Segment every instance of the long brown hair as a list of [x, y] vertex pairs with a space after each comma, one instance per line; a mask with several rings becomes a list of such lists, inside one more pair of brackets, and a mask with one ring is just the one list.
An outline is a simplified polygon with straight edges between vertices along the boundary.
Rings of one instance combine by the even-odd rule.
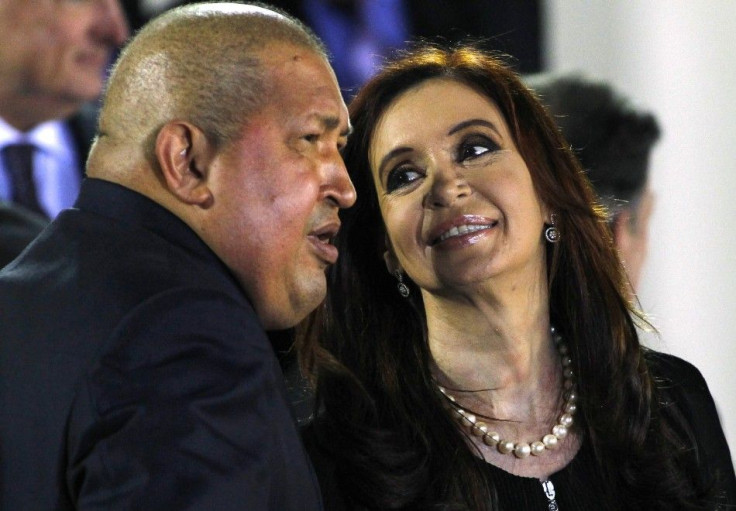
[[449, 78], [470, 86], [496, 103], [509, 126], [515, 142], [530, 171], [538, 196], [556, 215], [561, 241], [547, 247], [551, 321], [564, 335], [574, 355], [580, 390], [580, 431], [589, 443], [608, 494], [603, 500], [630, 509], [698, 509], [687, 502], [693, 486], [681, 480], [667, 445], [672, 436], [660, 431], [652, 384], [633, 318], [639, 317], [627, 298], [625, 275], [606, 225], [606, 213], [596, 203], [590, 184], [549, 114], [534, 95], [502, 59], [467, 45], [449, 49], [425, 45], [401, 55], [366, 84], [349, 106], [354, 132], [343, 155], [359, 197], [354, 207], [342, 213], [343, 227], [335, 243], [340, 251], [339, 263], [328, 272], [330, 291], [324, 305], [310, 319], [301, 337], [302, 363], [315, 382], [318, 413], [314, 429], [324, 448], [330, 451], [339, 464], [339, 484], [357, 509], [496, 509], [493, 485], [442, 405], [429, 369], [430, 354], [426, 338], [426, 324], [420, 291], [410, 281], [411, 297], [407, 300], [398, 295], [394, 278], [387, 273], [383, 258], [386, 237], [367, 156], [375, 127], [386, 108], [403, 92], [431, 78]]

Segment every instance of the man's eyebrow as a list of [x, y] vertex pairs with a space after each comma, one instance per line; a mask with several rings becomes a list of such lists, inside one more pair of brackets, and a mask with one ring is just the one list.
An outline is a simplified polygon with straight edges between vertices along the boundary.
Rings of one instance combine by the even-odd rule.
[[[318, 116], [319, 122], [323, 125], [325, 129], [329, 130], [333, 130], [339, 127], [341, 121], [339, 117], [331, 116]], [[352, 125], [348, 124], [345, 130], [341, 131], [340, 136], [346, 137], [353, 133], [353, 129]]]
[[454, 126], [448, 131], [448, 135], [451, 135], [461, 130], [471, 126], [484, 126], [492, 130], [493, 130], [500, 138], [501, 134], [496, 125], [489, 121], [482, 119], [477, 118], [475, 119], [470, 119], [459, 123]]

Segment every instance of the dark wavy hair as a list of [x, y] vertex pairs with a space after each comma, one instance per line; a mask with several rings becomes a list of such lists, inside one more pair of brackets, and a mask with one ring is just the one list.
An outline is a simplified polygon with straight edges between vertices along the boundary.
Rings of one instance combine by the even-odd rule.
[[384, 112], [400, 94], [431, 78], [452, 79], [471, 87], [497, 104], [529, 169], [539, 198], [555, 213], [562, 239], [547, 248], [551, 323], [564, 333], [574, 356], [580, 391], [579, 430], [590, 445], [607, 494], [602, 500], [616, 509], [698, 509], [698, 492], [682, 467], [683, 442], [660, 420], [654, 388], [632, 318], [640, 318], [627, 299], [624, 273], [606, 226], [604, 209], [595, 203], [594, 194], [580, 166], [547, 111], [503, 59], [466, 44], [449, 49], [426, 44], [400, 55], [364, 86], [349, 107], [354, 133], [343, 155], [358, 194], [356, 206], [341, 213], [343, 226], [335, 242], [340, 251], [339, 263], [328, 271], [330, 290], [327, 301], [300, 328], [301, 363], [316, 386], [316, 417], [312, 427], [317, 444], [335, 459], [337, 483], [352, 509], [497, 509], [494, 483], [480, 466], [483, 462], [472, 450], [444, 406], [431, 376], [425, 317], [419, 289], [410, 281], [411, 299], [399, 297], [394, 278], [387, 272], [383, 257], [386, 236], [368, 159], [373, 130]]

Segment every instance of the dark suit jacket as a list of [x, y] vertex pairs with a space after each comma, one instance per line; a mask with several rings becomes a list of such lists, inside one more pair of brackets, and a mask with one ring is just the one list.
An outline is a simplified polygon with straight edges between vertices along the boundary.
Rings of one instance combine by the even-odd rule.
[[112, 183], [86, 179], [75, 207], [62, 213], [29, 247], [25, 253], [0, 272], [0, 510], [315, 510], [321, 508], [317, 483], [290, 414], [278, 363], [253, 309], [225, 266], [183, 222], [145, 197]]
[[16, 204], [5, 202], [0, 202], [0, 269], [12, 261], [41, 231], [48, 223], [48, 219], [43, 216]]

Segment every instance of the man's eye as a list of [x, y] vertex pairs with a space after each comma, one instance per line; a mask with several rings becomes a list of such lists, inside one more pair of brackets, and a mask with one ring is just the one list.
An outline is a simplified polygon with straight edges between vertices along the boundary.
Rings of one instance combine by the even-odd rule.
[[320, 135], [318, 134], [308, 134], [302, 137], [302, 138], [308, 142], [310, 143], [314, 143], [318, 141]]
[[386, 188], [389, 193], [406, 186], [421, 178], [422, 174], [416, 168], [409, 166], [400, 166], [390, 171], [387, 179]]

